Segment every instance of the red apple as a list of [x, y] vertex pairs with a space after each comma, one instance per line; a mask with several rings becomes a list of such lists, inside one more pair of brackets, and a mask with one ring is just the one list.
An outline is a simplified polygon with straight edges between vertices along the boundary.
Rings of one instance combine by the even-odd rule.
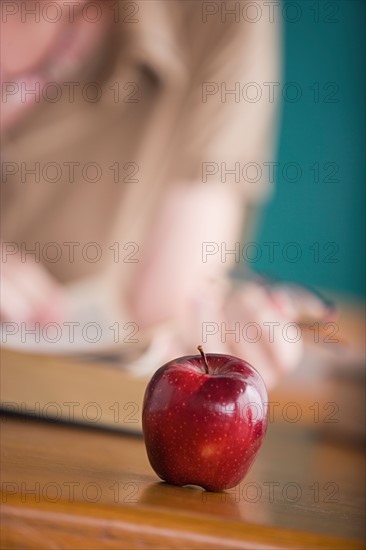
[[143, 406], [142, 423], [147, 454], [152, 467], [160, 478], [172, 484], [181, 486], [189, 484], [198, 485], [209, 491], [219, 491], [233, 487], [241, 481], [253, 463], [265, 435], [267, 424], [267, 410], [268, 398], [264, 382], [256, 370], [245, 361], [232, 356], [220, 354], [205, 354], [199, 345], [200, 355], [182, 357], [169, 362], [160, 368], [153, 376], [146, 389]]

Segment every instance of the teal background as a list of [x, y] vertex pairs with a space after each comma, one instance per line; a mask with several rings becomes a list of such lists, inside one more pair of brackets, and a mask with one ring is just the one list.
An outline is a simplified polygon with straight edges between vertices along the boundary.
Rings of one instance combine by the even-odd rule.
[[[312, 1], [283, 2], [290, 19], [295, 18], [297, 13], [290, 6], [296, 4], [301, 10], [301, 18], [295, 22], [284, 21], [285, 69], [283, 83], [296, 82], [303, 94], [298, 102], [283, 101], [278, 158], [279, 165], [272, 199], [264, 210], [257, 240], [263, 246], [267, 242], [278, 242], [273, 259], [265, 252], [260, 260], [251, 265], [255, 271], [283, 279], [357, 296], [365, 296], [365, 233], [364, 229], [365, 209], [365, 15], [365, 2], [361, 0]], [[290, 167], [285, 178], [280, 170], [291, 162], [297, 162], [303, 172], [298, 182], [288, 181], [297, 174]], [[301, 248], [301, 258], [291, 262], [297, 249], [289, 247], [287, 251], [290, 259], [286, 259], [286, 245], [295, 241]], [[310, 167], [319, 162], [319, 182]], [[319, 98], [311, 87], [319, 82]], [[294, 88], [290, 88], [288, 96], [293, 97]], [[263, 251], [269, 250], [262, 246]]]

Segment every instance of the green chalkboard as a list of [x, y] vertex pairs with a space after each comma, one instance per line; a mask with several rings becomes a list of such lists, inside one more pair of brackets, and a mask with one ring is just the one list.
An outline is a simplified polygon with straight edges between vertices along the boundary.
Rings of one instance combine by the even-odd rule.
[[365, 267], [364, 255], [365, 247], [364, 219], [365, 213], [365, 2], [361, 0], [346, 0], [326, 1], [297, 0], [282, 2], [280, 14], [284, 27], [284, 47], [285, 69], [281, 85], [282, 97], [282, 112], [274, 194], [264, 210], [257, 237], [262, 253], [251, 266], [256, 271], [284, 279], [359, 296], [364, 295]]

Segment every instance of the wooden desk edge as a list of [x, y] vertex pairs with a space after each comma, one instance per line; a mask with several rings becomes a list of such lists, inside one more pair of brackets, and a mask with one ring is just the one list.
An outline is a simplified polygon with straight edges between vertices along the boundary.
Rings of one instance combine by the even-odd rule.
[[[130, 549], [144, 547], [159, 548], [174, 540], [174, 546], [163, 546], [167, 548], [232, 548], [253, 550], [262, 549], [266, 550], [287, 548], [356, 550], [364, 548], [364, 541], [277, 528], [270, 526], [233, 522], [219, 523], [217, 519], [203, 516], [196, 517], [177, 512], [173, 515], [163, 509], [148, 507], [119, 505], [114, 506], [76, 502], [22, 502], [19, 495], [2, 494], [1, 519], [2, 527], [1, 548], [14, 547], [14, 543], [26, 540], [31, 532], [33, 548], [47, 548], [47, 539], [65, 548], [73, 548], [64, 544], [78, 536], [78, 548], [94, 548], [97, 540], [102, 548], [115, 549], [126, 548]], [[178, 541], [185, 546], [176, 546]]]

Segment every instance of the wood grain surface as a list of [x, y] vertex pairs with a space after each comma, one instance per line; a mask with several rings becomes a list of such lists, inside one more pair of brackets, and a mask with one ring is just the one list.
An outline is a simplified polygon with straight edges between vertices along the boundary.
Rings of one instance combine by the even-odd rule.
[[14, 416], [3, 416], [1, 422], [1, 548], [129, 549], [140, 548], [214, 549], [229, 548], [255, 549], [259, 548], [344, 549], [363, 548], [364, 524], [364, 461], [360, 450], [325, 441], [315, 432], [297, 424], [270, 424], [268, 436], [256, 462], [246, 479], [236, 488], [220, 494], [207, 493], [196, 487], [179, 488], [160, 482], [149, 466], [142, 438], [103, 430], [73, 426]]

